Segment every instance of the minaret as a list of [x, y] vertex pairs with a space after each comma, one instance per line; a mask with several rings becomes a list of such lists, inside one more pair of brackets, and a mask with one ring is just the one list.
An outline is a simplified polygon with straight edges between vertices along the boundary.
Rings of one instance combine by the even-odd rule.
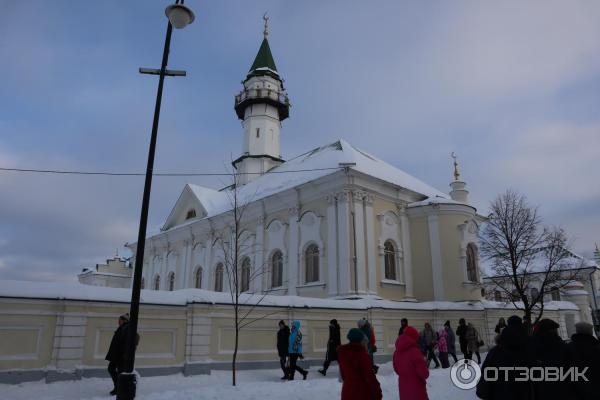
[[290, 103], [281, 78], [277, 70], [268, 42], [268, 17], [264, 14], [264, 38], [257, 55], [243, 83], [244, 88], [235, 98], [235, 110], [244, 130], [244, 136], [241, 156], [232, 163], [239, 176], [237, 184], [245, 184], [284, 162], [281, 158], [280, 147], [280, 136], [281, 122], [289, 116]]
[[457, 158], [454, 152], [452, 152], [451, 156], [454, 160], [453, 165], [454, 163], [454, 180], [449, 184], [452, 189], [449, 194], [453, 200], [464, 203], [468, 203], [468, 196], [469, 192], [466, 188], [466, 182], [459, 180], [460, 175], [458, 171], [458, 167]]

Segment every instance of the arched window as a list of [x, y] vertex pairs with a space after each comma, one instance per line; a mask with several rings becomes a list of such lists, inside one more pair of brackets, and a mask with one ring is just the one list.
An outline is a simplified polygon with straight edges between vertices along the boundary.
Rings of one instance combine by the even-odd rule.
[[469, 243], [467, 247], [466, 253], [467, 271], [467, 278], [469, 282], [478, 282], [478, 275], [477, 271], [478, 267], [477, 262], [477, 247], [473, 243]]
[[281, 251], [277, 250], [272, 254], [271, 260], [271, 288], [281, 287], [283, 283], [282, 281], [283, 269], [283, 256]]
[[198, 267], [197, 267], [195, 275], [195, 288], [201, 288], [202, 284], [202, 276], [203, 270], [201, 266], [200, 266]]
[[196, 213], [195, 209], [191, 209], [187, 212], [186, 219], [187, 220], [188, 220], [196, 217]]
[[175, 287], [175, 274], [174, 272], [170, 272], [168, 276], [168, 289], [169, 291], [173, 291]]
[[214, 290], [217, 292], [222, 292], [223, 290], [223, 270], [224, 268], [222, 263], [218, 263], [215, 269], [215, 283]]
[[536, 301], [539, 296], [539, 290], [536, 288], [532, 288], [530, 291], [530, 293], [532, 301]]
[[154, 280], [154, 290], [160, 290], [160, 275], [157, 275]]
[[141, 289], [145, 289], [145, 278], [142, 277], [141, 282]]
[[521, 300], [521, 297], [519, 291], [517, 289], [513, 289], [511, 293], [512, 302], [513, 301], [517, 301]]
[[245, 257], [242, 262], [241, 273], [241, 279], [240, 292], [246, 292], [249, 290], [250, 278], [251, 265], [250, 258], [246, 257]]
[[385, 279], [393, 280], [397, 280], [396, 273], [396, 263], [395, 256], [396, 254], [394, 246], [392, 242], [388, 240], [384, 244], [384, 255], [385, 275]]
[[502, 294], [499, 290], [495, 290], [494, 293], [494, 300], [497, 301], [502, 301]]
[[311, 244], [306, 248], [304, 256], [305, 260], [305, 283], [315, 282], [319, 281], [319, 247], [315, 244]]
[[560, 292], [558, 288], [552, 288], [550, 292], [551, 296], [551, 300], [554, 301], [559, 301], [561, 300], [560, 296]]

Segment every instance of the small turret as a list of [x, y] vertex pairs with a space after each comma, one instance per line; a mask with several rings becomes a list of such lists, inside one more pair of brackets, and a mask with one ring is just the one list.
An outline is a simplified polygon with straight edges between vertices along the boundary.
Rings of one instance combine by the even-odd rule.
[[466, 182], [459, 180], [460, 175], [458, 169], [457, 157], [453, 151], [451, 157], [453, 158], [454, 172], [454, 180], [450, 184], [451, 190], [449, 194], [453, 200], [464, 203], [469, 204], [468, 197], [469, 192], [466, 188]]

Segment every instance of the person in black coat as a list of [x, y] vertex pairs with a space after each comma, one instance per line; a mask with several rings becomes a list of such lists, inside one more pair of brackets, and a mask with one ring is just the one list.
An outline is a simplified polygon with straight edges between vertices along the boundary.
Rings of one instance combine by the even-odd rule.
[[280, 361], [280, 366], [284, 374], [281, 379], [284, 380], [288, 378], [288, 372], [286, 366], [286, 360], [288, 356], [288, 345], [290, 333], [290, 329], [283, 320], [279, 320], [279, 330], [277, 333], [277, 348]]
[[329, 324], [329, 338], [327, 346], [326, 358], [323, 365], [323, 368], [317, 372], [321, 373], [324, 377], [331, 362], [332, 361], [337, 361], [337, 349], [341, 344], [340, 331], [340, 327], [336, 319], [332, 319]]
[[[532, 360], [534, 367], [562, 367], [564, 371], [569, 367], [570, 359], [567, 346], [558, 334], [559, 324], [550, 319], [542, 319], [537, 323], [535, 332], [532, 338], [530, 347]], [[560, 400], [571, 399], [571, 382], [557, 382], [543, 381], [534, 383], [535, 398], [546, 400], [558, 399]]]
[[579, 322], [575, 325], [576, 333], [571, 336], [571, 342], [567, 345], [568, 347], [571, 360], [571, 365], [580, 369], [580, 371], [587, 367], [588, 369], [585, 374], [588, 381], [581, 380], [573, 383], [573, 389], [570, 393], [570, 399], [587, 400], [597, 399], [600, 393], [600, 343], [593, 335], [593, 326], [585, 322]]
[[401, 322], [401, 326], [398, 333], [398, 336], [402, 335], [405, 329], [408, 325], [408, 320], [405, 318], [403, 318], [399, 321]]
[[466, 335], [467, 331], [467, 327], [466, 322], [464, 318], [459, 318], [459, 325], [456, 330], [456, 334], [459, 338], [459, 343], [461, 352], [462, 352], [465, 359], [470, 359], [471, 355], [469, 351], [467, 346], [468, 342]]
[[[517, 316], [511, 316], [508, 320], [508, 326], [502, 330], [497, 345], [489, 350], [482, 366], [482, 371], [489, 367], [530, 367], [532, 362], [526, 358], [529, 339], [522, 322], [521, 318]], [[516, 375], [514, 371], [509, 371], [507, 380], [503, 372], [498, 372], [498, 379], [493, 381], [488, 381], [484, 378], [487, 376], [483, 374], [477, 385], [476, 394], [480, 399], [489, 400], [503, 400], [507, 399], [516, 400], [529, 400], [533, 399], [533, 388], [531, 382], [525, 382], [515, 381]]]
[[125, 362], [127, 337], [129, 318], [129, 314], [122, 314], [118, 320], [118, 326], [113, 335], [105, 360], [109, 361], [108, 367], [108, 371], [113, 381], [113, 390], [109, 393], [116, 396], [118, 375], [124, 370]]

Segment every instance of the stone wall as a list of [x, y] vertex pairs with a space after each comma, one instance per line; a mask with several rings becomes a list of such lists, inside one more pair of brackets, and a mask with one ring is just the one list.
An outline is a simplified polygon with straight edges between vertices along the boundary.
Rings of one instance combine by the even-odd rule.
[[[5, 298], [0, 298], [0, 383], [13, 383], [44, 379], [49, 382], [59, 380], [87, 377], [107, 377], [105, 356], [119, 315], [128, 311], [128, 303], [89, 300]], [[342, 339], [361, 317], [367, 317], [374, 325], [378, 348], [377, 357], [380, 362], [388, 361], [393, 353], [400, 318], [408, 318], [410, 324], [420, 329], [429, 321], [437, 331], [447, 319], [455, 329], [459, 318], [464, 318], [473, 323], [482, 335], [486, 347], [493, 343], [495, 325], [499, 317], [507, 317], [516, 312], [505, 307], [494, 308], [482, 303], [430, 303], [430, 309], [424, 309], [424, 303], [404, 303], [406, 308], [364, 307], [360, 309], [319, 307], [257, 306], [249, 313], [247, 321], [255, 321], [242, 330], [238, 356], [239, 368], [277, 368], [276, 333], [278, 321], [298, 319], [302, 322], [303, 344], [307, 364], [321, 364], [325, 356], [329, 320], [336, 317], [342, 328]], [[142, 304], [140, 313], [139, 330], [141, 338], [137, 353], [136, 368], [142, 375], [189, 374], [206, 374], [215, 369], [230, 369], [234, 335], [231, 304], [188, 303], [184, 304]], [[574, 323], [580, 319], [579, 311], [572, 305], [548, 310], [545, 315], [560, 322], [563, 338], [567, 335], [566, 323]]]

